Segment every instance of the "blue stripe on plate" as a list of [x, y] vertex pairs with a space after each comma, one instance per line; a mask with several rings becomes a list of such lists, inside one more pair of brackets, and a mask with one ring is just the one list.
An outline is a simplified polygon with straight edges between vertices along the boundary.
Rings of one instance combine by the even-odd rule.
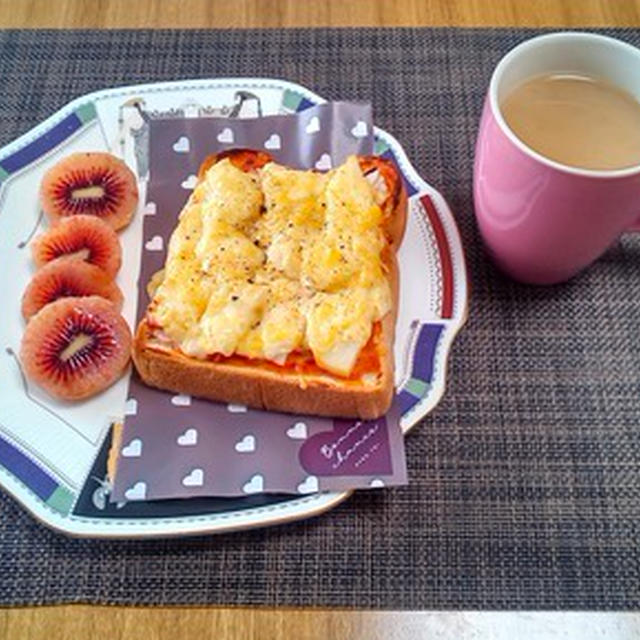
[[83, 126], [81, 119], [73, 112], [40, 137], [26, 146], [0, 162], [0, 168], [4, 169], [8, 174], [14, 173], [26, 166], [53, 148]]
[[426, 384], [424, 396], [420, 397], [410, 392], [419, 385], [409, 385], [398, 393], [397, 397], [402, 415], [406, 413], [417, 404], [428, 394], [433, 376], [435, 355], [437, 346], [444, 327], [442, 324], [422, 324], [412, 356], [412, 366], [410, 382], [420, 381]]
[[46, 502], [58, 488], [58, 484], [37, 465], [24, 454], [10, 443], [0, 436], [0, 464], [25, 484], [40, 498]]
[[303, 96], [298, 105], [296, 110], [299, 112], [304, 110], [315, 105], [316, 104], [305, 98]]
[[420, 330], [413, 356], [412, 377], [428, 383], [432, 381], [436, 347], [443, 329], [443, 324], [423, 324]]
[[418, 398], [410, 393], [406, 391], [402, 391], [396, 395], [398, 404], [400, 408], [401, 414], [403, 417], [411, 409], [421, 401], [421, 398]]

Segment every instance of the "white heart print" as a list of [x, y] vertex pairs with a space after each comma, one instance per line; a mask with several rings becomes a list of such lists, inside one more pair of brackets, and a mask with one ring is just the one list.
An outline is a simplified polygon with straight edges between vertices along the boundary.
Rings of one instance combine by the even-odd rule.
[[159, 235], [155, 235], [145, 243], [145, 248], [149, 251], [162, 251], [163, 247], [163, 238]]
[[319, 487], [318, 478], [312, 475], [305, 478], [304, 482], [300, 483], [297, 487], [298, 492], [303, 494], [314, 493], [318, 491]]
[[197, 183], [197, 176], [193, 174], [191, 174], [181, 183], [181, 187], [188, 190], [193, 190]]
[[270, 136], [268, 140], [265, 141], [264, 146], [266, 149], [273, 150], [279, 150], [281, 147], [281, 139], [279, 135], [274, 133]]
[[331, 170], [332, 164], [331, 156], [327, 153], [323, 153], [315, 164], [315, 168], [321, 171]]
[[259, 493], [263, 491], [264, 483], [264, 477], [260, 474], [254, 474], [248, 482], [243, 485], [243, 493], [250, 494]]
[[134, 398], [128, 398], [125, 404], [124, 411], [125, 416], [133, 415], [137, 415], [137, 400]]
[[146, 203], [143, 213], [143, 215], [148, 216], [155, 216], [157, 212], [157, 206], [155, 202], [151, 201], [150, 201]]
[[138, 500], [144, 500], [146, 497], [147, 484], [143, 482], [138, 482], [133, 486], [126, 490], [124, 495], [126, 499], [131, 501]]
[[255, 451], [256, 447], [256, 438], [250, 434], [246, 434], [240, 441], [236, 442], [235, 446], [235, 450], [240, 453], [250, 453]]
[[364, 121], [360, 120], [351, 130], [352, 135], [357, 138], [361, 138], [366, 137], [368, 133], [368, 129], [367, 125]]
[[177, 438], [177, 444], [180, 446], [196, 446], [198, 439], [198, 432], [194, 427], [189, 428]]
[[226, 144], [230, 144], [234, 142], [234, 136], [233, 132], [230, 128], [226, 127], [218, 134], [217, 138], [218, 142]]
[[142, 442], [139, 438], [135, 438], [137, 439], [132, 440], [129, 444], [122, 449], [122, 457], [135, 458], [140, 457], [142, 452]]
[[228, 411], [232, 413], [245, 413], [247, 412], [247, 408], [245, 405], [235, 404], [228, 404], [227, 407]]
[[307, 425], [303, 422], [297, 422], [285, 432], [287, 436], [292, 439], [306, 439], [308, 434]]
[[188, 153], [190, 150], [190, 143], [189, 138], [183, 135], [173, 144], [173, 150], [177, 153]]
[[318, 116], [313, 116], [308, 123], [305, 128], [306, 133], [311, 134], [315, 133], [320, 131], [320, 122]]
[[199, 487], [203, 486], [204, 482], [204, 474], [203, 469], [199, 468], [195, 468], [185, 477], [183, 478], [182, 483], [185, 487]]
[[171, 397], [171, 403], [175, 406], [191, 406], [191, 396], [182, 394]]

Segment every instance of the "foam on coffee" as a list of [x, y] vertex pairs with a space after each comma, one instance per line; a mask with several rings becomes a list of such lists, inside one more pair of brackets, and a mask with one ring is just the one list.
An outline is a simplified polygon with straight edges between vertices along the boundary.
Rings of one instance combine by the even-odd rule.
[[566, 165], [593, 170], [611, 170], [640, 165], [640, 103], [629, 93], [602, 79], [588, 76], [558, 73], [534, 76], [521, 84], [508, 94], [500, 105], [502, 114], [508, 126], [522, 142], [545, 157]]

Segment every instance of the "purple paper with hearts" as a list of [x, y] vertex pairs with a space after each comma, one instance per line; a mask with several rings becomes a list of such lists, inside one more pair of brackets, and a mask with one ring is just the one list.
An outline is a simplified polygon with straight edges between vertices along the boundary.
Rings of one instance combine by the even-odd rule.
[[[220, 404], [149, 388], [134, 374], [131, 379], [124, 426], [111, 501], [147, 500], [201, 496], [240, 496], [265, 492], [307, 494], [317, 492], [379, 487], [406, 483], [406, 471], [403, 440], [397, 402], [385, 417], [372, 421], [343, 420], [260, 411], [241, 406]], [[144, 314], [149, 300], [144, 287], [153, 273], [164, 265], [166, 247], [179, 213], [190, 192], [199, 166], [205, 156], [234, 146], [268, 150], [276, 160], [291, 167], [328, 169], [341, 163], [350, 154], [364, 155], [373, 153], [372, 119], [370, 105], [338, 102], [315, 106], [297, 114], [244, 119], [209, 117], [148, 119], [148, 159], [149, 175], [140, 278], [138, 306], [138, 319]]]

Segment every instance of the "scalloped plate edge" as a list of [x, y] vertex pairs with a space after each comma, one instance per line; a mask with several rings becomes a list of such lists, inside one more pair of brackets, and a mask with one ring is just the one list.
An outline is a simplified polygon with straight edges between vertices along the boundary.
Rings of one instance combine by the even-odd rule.
[[[55, 530], [71, 536], [103, 538], [164, 537], [227, 532], [282, 524], [318, 515], [336, 506], [348, 498], [352, 492], [328, 493], [316, 494], [276, 504], [242, 510], [196, 516], [144, 519], [90, 518], [61, 513], [48, 505], [14, 475], [0, 467], [0, 485], [39, 521]], [[398, 141], [385, 131], [375, 126], [374, 131], [376, 138], [384, 140], [392, 151], [405, 177], [415, 188], [419, 196], [425, 194], [429, 196], [445, 229], [447, 245], [451, 255], [452, 265], [458, 274], [453, 292], [455, 313], [450, 318], [439, 320], [443, 325], [443, 333], [437, 344], [441, 352], [442, 365], [435, 370], [431, 388], [402, 419], [402, 429], [405, 434], [436, 406], [445, 391], [446, 367], [451, 345], [468, 317], [468, 286], [464, 254], [460, 236], [455, 220], [446, 202], [440, 193], [420, 177]], [[290, 90], [316, 103], [326, 102], [325, 98], [300, 85], [285, 80], [264, 78], [222, 78], [188, 80], [125, 86], [88, 93], [74, 99], [46, 119], [1, 149], [2, 157], [9, 156], [40, 137], [53, 126], [87, 103], [98, 103], [106, 99], [166, 91], [181, 91], [197, 89], [217, 89], [222, 87], [275, 89], [282, 91]]]

